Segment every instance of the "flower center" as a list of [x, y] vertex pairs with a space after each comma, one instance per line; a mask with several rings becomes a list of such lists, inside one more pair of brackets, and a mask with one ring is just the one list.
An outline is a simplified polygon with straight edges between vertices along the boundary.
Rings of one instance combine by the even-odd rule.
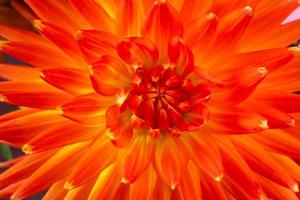
[[154, 130], [159, 130], [159, 132], [166, 131], [172, 135], [181, 135], [181, 131], [191, 131], [202, 126], [201, 125], [206, 121], [208, 113], [203, 103], [209, 100], [210, 92], [207, 86], [199, 84], [200, 85], [195, 86], [190, 79], [187, 79], [176, 74], [176, 70], [170, 66], [158, 65], [150, 69], [140, 66], [136, 67], [135, 75], [132, 82], [132, 86], [126, 99], [122, 105], [122, 110], [129, 108], [130, 112], [134, 114], [137, 118], [142, 120], [147, 127]]

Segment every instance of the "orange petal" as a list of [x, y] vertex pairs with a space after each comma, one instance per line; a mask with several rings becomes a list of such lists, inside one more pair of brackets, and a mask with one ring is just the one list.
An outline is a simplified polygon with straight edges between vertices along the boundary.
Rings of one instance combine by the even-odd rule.
[[264, 150], [264, 146], [262, 146], [254, 141], [248, 138], [233, 138], [232, 141], [236, 145], [238, 150], [253, 171], [285, 187], [289, 187], [292, 191], [296, 187], [298, 188], [296, 181], [291, 177], [281, 165], [282, 164], [277, 162], [272, 158], [271, 154]]
[[113, 199], [117, 191], [121, 185], [120, 180], [120, 175], [116, 169], [116, 166], [113, 164], [102, 171], [97, 180], [90, 194], [88, 199], [90, 200], [109, 199]]
[[75, 98], [68, 102], [62, 105], [61, 108], [63, 112], [63, 116], [70, 119], [75, 121], [89, 126], [98, 127], [105, 127], [105, 119], [106, 109], [109, 107], [112, 102], [112, 98], [103, 97], [99, 95], [94, 93], [89, 94], [75, 97]]
[[178, 138], [174, 138], [167, 135], [165, 135], [157, 141], [157, 144], [155, 152], [155, 158], [154, 162], [155, 168], [157, 172], [161, 177], [169, 186], [171, 189], [175, 189], [183, 175], [184, 171], [185, 169], [186, 171], [187, 157], [186, 152], [184, 147], [182, 143]]
[[89, 23], [91, 25], [96, 29], [99, 30], [104, 30], [109, 31], [107, 30], [112, 30], [114, 22], [113, 20], [103, 8], [96, 1], [92, 0], [70, 0], [70, 3], [74, 5], [76, 8], [85, 18]]
[[46, 45], [52, 46], [52, 44], [44, 38], [37, 34], [23, 29], [20, 29], [13, 27], [2, 25], [0, 25], [0, 36], [8, 40], [13, 41], [20, 41], [34, 43], [43, 45], [48, 46]]
[[[34, 43], [27, 42], [11, 41], [7, 41], [3, 43], [0, 43], [0, 50], [12, 56], [36, 67], [43, 68], [65, 67], [70, 68], [78, 68], [78, 64], [56, 49], [50, 48], [49, 47]], [[30, 51], [27, 50], [30, 49]]]
[[287, 155], [293, 158], [299, 158], [300, 156], [300, 141], [296, 138], [283, 131], [279, 130], [269, 130], [258, 134], [252, 135], [251, 136], [254, 140], [260, 143], [270, 150], [277, 152], [281, 154]]
[[215, 179], [208, 176], [205, 173], [201, 173], [201, 183], [202, 197], [203, 199], [216, 200], [228, 200], [227, 198], [227, 194], [226, 194], [224, 189], [220, 182], [215, 180]]
[[268, 196], [269, 197], [273, 199], [284, 200], [298, 200], [298, 198], [294, 192], [286, 188], [279, 185], [268, 179], [263, 176], [258, 176], [261, 184], [262, 185], [264, 190]]
[[157, 63], [159, 55], [158, 51], [154, 43], [150, 40], [145, 39], [145, 38], [132, 37], [127, 39], [123, 40], [118, 44], [117, 49], [118, 54], [124, 62], [125, 62], [134, 67], [133, 65], [143, 65], [147, 67], [148, 68], [154, 67]]
[[287, 113], [293, 113], [300, 112], [299, 107], [300, 109], [300, 95], [292, 93], [277, 91], [268, 90], [264, 89], [264, 90], [257, 91], [254, 95], [254, 98], [263, 103], [273, 107]]
[[189, 22], [189, 21], [202, 16], [209, 12], [209, 10], [213, 2], [214, 1], [208, 0], [209, 1], [196, 0], [192, 1], [186, 0], [184, 0], [180, 14], [180, 18], [181, 18], [183, 22]]
[[[73, 169], [71, 174], [67, 177], [68, 180], [66, 184], [67, 189], [72, 189], [76, 187], [80, 186], [85, 183], [89, 180], [97, 176], [100, 172], [104, 174], [103, 170], [113, 163], [116, 157], [116, 151], [115, 147], [111, 144], [109, 140], [105, 139], [102, 137], [100, 137], [93, 142], [84, 153], [83, 157], [78, 161], [77, 162]], [[101, 155], [99, 158], [95, 159], [95, 155]]]
[[257, 132], [264, 130], [268, 128], [269, 128], [268, 123], [268, 121], [262, 116], [252, 111], [244, 109], [245, 108], [232, 107], [234, 108], [226, 109], [224, 108], [216, 110], [217, 109], [211, 110], [209, 123], [208, 121], [207, 126], [207, 127], [212, 130], [216, 133], [233, 134], [243, 134]]
[[22, 181], [16, 182], [4, 188], [1, 188], [0, 193], [0, 198], [2, 198], [6, 199], [10, 197], [14, 192], [23, 182], [23, 179]]
[[30, 153], [40, 152], [43, 151], [69, 145], [72, 144], [86, 141], [91, 139], [95, 137], [101, 132], [103, 131], [102, 129], [94, 128], [90, 128], [79, 125], [79, 124], [68, 121], [68, 122], [63, 123], [56, 126], [51, 127], [50, 129], [46, 130], [35, 137], [26, 143], [23, 147], [23, 149], [31, 148], [30, 149]]
[[56, 152], [54, 151], [47, 151], [49, 152], [44, 152], [26, 156], [21, 160], [13, 166], [8, 169], [0, 175], [0, 186], [3, 187], [17, 182], [27, 178], [30, 176], [45, 162]]
[[113, 144], [114, 144], [118, 147], [124, 147], [128, 145], [132, 137], [133, 131], [131, 125], [131, 121], [132, 113], [131, 113], [127, 111], [121, 113], [119, 107], [115, 105], [116, 106], [112, 106], [107, 110], [106, 117], [106, 121], [107, 127], [111, 130], [107, 133], [110, 138]]
[[223, 169], [222, 162], [218, 147], [217, 146], [209, 134], [200, 132], [202, 133], [194, 133], [183, 135], [183, 141], [189, 153], [191, 159], [200, 167], [202, 171], [209, 175], [212, 178], [217, 180], [221, 179], [221, 178], [223, 174]]
[[118, 39], [119, 40], [116, 36], [109, 32], [102, 31], [88, 30], [80, 30], [75, 33], [75, 38], [81, 50], [84, 55], [86, 60], [89, 64], [93, 64], [94, 63], [103, 55], [112, 55], [116, 54], [115, 50], [117, 43]]
[[158, 47], [160, 54], [160, 61], [167, 62], [167, 56], [168, 42], [173, 36], [177, 36], [181, 37], [183, 33], [183, 24], [179, 21], [179, 17], [177, 12], [170, 4], [165, 1], [157, 1], [152, 8], [150, 13], [147, 17], [145, 22], [143, 26], [142, 35], [152, 40]]
[[74, 39], [73, 35], [69, 33], [62, 28], [50, 23], [39, 21], [41, 20], [35, 20], [34, 23], [34, 27], [41, 33], [50, 40], [58, 47], [71, 57], [75, 62], [84, 67], [86, 67], [86, 63], [82, 57], [81, 52]]
[[144, 171], [134, 183], [130, 185], [129, 198], [129, 200], [142, 200], [140, 199], [146, 200], [150, 200], [152, 196], [156, 185], [157, 177], [156, 173], [152, 167], [153, 166], [149, 166], [147, 170]]
[[140, 36], [140, 32], [143, 20], [142, 9], [143, 0], [121, 0], [120, 3], [119, 8], [117, 12], [116, 25], [116, 32], [119, 36], [124, 37], [136, 36]]
[[200, 175], [199, 168], [194, 163], [190, 161], [187, 166], [186, 170], [185, 170], [183, 175], [178, 186], [178, 191], [181, 198], [181, 199], [185, 199], [202, 200], [201, 194]]
[[158, 200], [162, 200], [171, 199], [172, 191], [170, 188], [162, 179], [158, 178], [156, 182], [156, 184], [153, 195], [153, 199]]
[[25, 1], [30, 7], [41, 19], [41, 20], [49, 22], [54, 24], [59, 21], [62, 27], [65, 27], [68, 31], [72, 32], [79, 29], [84, 28], [89, 28], [89, 26], [85, 20], [72, 9], [67, 1], [50, 0], [46, 0], [42, 2], [34, 0], [25, 0]]
[[24, 66], [15, 65], [5, 64], [0, 64], [0, 76], [5, 79], [10, 80], [33, 80], [40, 79], [40, 72], [38, 69], [30, 67]]
[[143, 172], [149, 165], [152, 160], [153, 154], [154, 154], [155, 142], [152, 137], [148, 134], [147, 135], [146, 130], [141, 130], [137, 131], [136, 136], [132, 138], [131, 142], [126, 149], [122, 153], [121, 151], [120, 161], [122, 178], [124, 182], [128, 182], [133, 183]]
[[[52, 184], [66, 176], [70, 172], [70, 168], [72, 168], [73, 164], [76, 160], [82, 151], [82, 150], [86, 145], [84, 142], [79, 144], [71, 145], [60, 150], [33, 173], [32, 173], [30, 177], [25, 180], [21, 185], [14, 193], [11, 198], [16, 199], [23, 199], [36, 193], [52, 185]], [[56, 173], [59, 171], [61, 173]]]
[[91, 70], [92, 71], [91, 78], [93, 85], [94, 88], [99, 94], [107, 96], [111, 96], [115, 95], [119, 92], [124, 88], [129, 86], [130, 82], [130, 77], [131, 75], [127, 68], [118, 58], [110, 56], [102, 56], [96, 63], [92, 65]]
[[59, 200], [63, 199], [66, 195], [68, 191], [69, 190], [64, 189], [65, 180], [61, 180], [57, 182], [52, 185], [47, 192], [43, 198], [43, 200]]
[[177, 37], [173, 37], [169, 43], [168, 50], [168, 55], [170, 64], [175, 66], [176, 72], [179, 75], [184, 77], [185, 76], [186, 76], [193, 71], [194, 67], [194, 58], [192, 53], [190, 49], [186, 46], [184, 44], [181, 38]]
[[42, 71], [41, 77], [50, 84], [56, 87], [72, 94], [84, 94], [88, 93], [93, 92], [92, 86], [90, 82], [89, 75], [84, 71], [76, 69], [64, 68], [55, 68], [51, 69], [47, 69]]
[[243, 159], [239, 153], [237, 151], [232, 143], [224, 137], [223, 137], [218, 140], [218, 143], [220, 147], [223, 163], [225, 174], [230, 177], [230, 178], [235, 184], [239, 185], [240, 188], [252, 198], [254, 199], [258, 199], [261, 197], [262, 193], [262, 189], [256, 177], [247, 164]]
[[81, 186], [74, 189], [67, 191], [69, 192], [65, 195], [64, 199], [72, 200], [76, 200], [85, 199], [87, 198], [87, 194], [89, 194], [94, 185], [96, 179], [93, 179], [89, 181]]
[[43, 131], [45, 131], [51, 127], [56, 125], [60, 125], [60, 123], [66, 121], [58, 115], [57, 111], [42, 111], [38, 112], [36, 111], [31, 113], [24, 111], [16, 111], [10, 114], [4, 122], [3, 120], [4, 116], [1, 117], [0, 134], [1, 141], [3, 141], [13, 145], [19, 147], [30, 141], [34, 137], [35, 137]]

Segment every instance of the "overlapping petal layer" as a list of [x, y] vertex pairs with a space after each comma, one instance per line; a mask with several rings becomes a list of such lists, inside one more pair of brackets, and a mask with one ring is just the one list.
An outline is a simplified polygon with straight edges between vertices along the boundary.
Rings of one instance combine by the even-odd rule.
[[0, 64], [0, 75], [5, 81], [0, 83], [0, 101], [18, 106], [20, 110], [0, 116], [0, 142], [22, 149], [25, 155], [0, 165], [9, 168], [0, 174], [0, 198], [25, 199], [43, 190], [48, 190], [43, 200], [172, 200], [264, 200], [268, 199], [285, 200], [299, 200], [300, 168], [298, 161], [300, 157], [299, 115], [300, 97], [295, 92], [300, 89], [300, 49], [288, 46], [300, 38], [299, 21], [282, 24], [284, 20], [298, 5], [296, 0], [235, 0], [230, 2], [222, 0], [113, 0], [109, 1], [99, 0], [25, 0], [27, 7], [14, 0], [11, 4], [28, 20], [36, 31], [29, 31], [0, 24], [0, 50], [28, 64], [28, 66]]

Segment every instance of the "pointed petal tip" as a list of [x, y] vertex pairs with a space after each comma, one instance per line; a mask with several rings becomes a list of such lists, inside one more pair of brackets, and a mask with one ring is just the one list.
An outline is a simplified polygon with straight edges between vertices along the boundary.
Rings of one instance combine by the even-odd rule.
[[265, 77], [268, 73], [268, 69], [265, 67], [258, 67], [257, 70], [258, 75], [261, 77]]
[[215, 13], [211, 12], [207, 14], [206, 17], [208, 20], [212, 20], [216, 18], [217, 17]]
[[296, 124], [296, 120], [293, 118], [291, 118], [287, 123], [288, 126], [294, 127]]
[[176, 183], [171, 183], [170, 188], [172, 189], [170, 190], [175, 190], [177, 185]]
[[43, 26], [43, 22], [40, 20], [33, 20], [33, 22], [32, 22], [35, 29], [37, 30], [41, 30]]
[[219, 175], [214, 178], [216, 182], [221, 182], [223, 178], [224, 174], [221, 174]]
[[300, 56], [300, 47], [290, 47], [289, 50], [294, 56]]
[[295, 184], [293, 184], [291, 188], [293, 192], [294, 191], [296, 193], [300, 192], [299, 191], [299, 186], [296, 182]]
[[6, 97], [0, 94], [0, 102], [5, 102], [6, 101]]
[[253, 15], [254, 13], [253, 14], [254, 10], [251, 6], [247, 5], [249, 6], [245, 6], [244, 9], [244, 11], [250, 15]]
[[81, 40], [83, 38], [83, 34], [82, 30], [78, 30], [76, 31], [75, 31], [74, 35], [74, 39], [77, 40]]
[[73, 185], [73, 183], [68, 181], [66, 183], [65, 181], [64, 188], [64, 189], [68, 190], [68, 191], [73, 189], [77, 186]]
[[3, 51], [3, 48], [6, 47], [4, 46], [10, 42], [8, 41], [1, 41], [0, 39], [0, 51]]
[[259, 126], [261, 128], [265, 130], [265, 129], [269, 129], [268, 120], [261, 120]]
[[23, 152], [27, 155], [31, 154], [34, 152], [32, 151], [33, 147], [31, 145], [27, 144], [25, 144], [24, 146], [23, 144], [22, 151]]
[[123, 177], [124, 178], [121, 178], [120, 182], [124, 184], [128, 184], [129, 182], [129, 180], [128, 179]]

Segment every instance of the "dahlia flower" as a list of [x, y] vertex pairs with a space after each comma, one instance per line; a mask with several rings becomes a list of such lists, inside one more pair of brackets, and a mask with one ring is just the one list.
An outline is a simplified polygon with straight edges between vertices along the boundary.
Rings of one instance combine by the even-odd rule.
[[25, 0], [27, 6], [14, 2], [19, 12], [34, 25], [36, 32], [0, 25], [0, 35], [5, 39], [0, 42], [1, 51], [22, 61], [29, 66], [0, 64], [0, 76], [6, 80], [0, 84], [0, 98], [2, 102], [18, 106], [19, 110], [0, 116], [0, 142], [22, 149], [25, 155], [1, 164], [6, 170], [0, 174], [0, 198], [24, 199], [46, 190], [44, 200], [196, 200], [299, 200], [300, 167], [297, 162], [300, 158], [300, 132], [297, 122], [300, 118], [300, 97], [294, 92], [300, 89], [300, 48], [289, 46], [300, 37], [300, 21], [294, 21], [286, 24], [282, 23], [297, 6], [296, 0], [107, 0]]

